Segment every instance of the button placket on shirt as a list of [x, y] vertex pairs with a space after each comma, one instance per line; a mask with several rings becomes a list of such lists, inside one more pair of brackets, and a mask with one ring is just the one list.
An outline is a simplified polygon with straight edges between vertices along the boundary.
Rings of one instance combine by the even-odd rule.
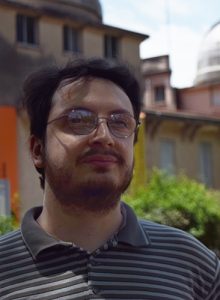
[[116, 238], [113, 238], [102, 246], [100, 249], [98, 249], [92, 253], [90, 255], [88, 259], [88, 284], [91, 289], [92, 289], [94, 294], [98, 294], [100, 292], [100, 288], [96, 285], [94, 285], [94, 278], [97, 267], [101, 266], [102, 264], [98, 259], [99, 255], [104, 251], [108, 251], [110, 249], [108, 248], [117, 247], [118, 243]]
[[92, 290], [94, 294], [98, 294], [100, 290], [99, 289], [98, 287], [93, 285], [93, 278], [95, 271], [96, 267], [101, 265], [101, 262], [97, 261], [97, 258], [101, 252], [100, 248], [99, 250], [98, 248], [95, 252], [91, 253], [88, 259], [88, 284], [89, 286]]

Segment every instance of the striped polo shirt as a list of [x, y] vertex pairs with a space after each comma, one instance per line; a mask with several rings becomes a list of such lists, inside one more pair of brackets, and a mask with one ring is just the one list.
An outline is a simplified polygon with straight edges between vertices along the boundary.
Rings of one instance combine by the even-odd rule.
[[21, 229], [10, 233], [0, 238], [0, 300], [26, 300], [30, 299], [49, 300], [56, 299], [63, 300], [76, 299], [74, 300], [97, 299], [101, 300], [108, 299], [114, 299], [183, 300], [220, 300], [220, 271], [219, 262], [215, 254], [187, 233], [177, 229], [147, 221], [138, 220], [132, 210], [127, 205], [122, 203], [125, 211], [124, 225], [114, 237], [101, 247], [92, 253], [83, 250], [71, 243], [60, 241], [49, 235], [35, 221], [43, 208], [34, 208], [27, 212], [22, 221]]

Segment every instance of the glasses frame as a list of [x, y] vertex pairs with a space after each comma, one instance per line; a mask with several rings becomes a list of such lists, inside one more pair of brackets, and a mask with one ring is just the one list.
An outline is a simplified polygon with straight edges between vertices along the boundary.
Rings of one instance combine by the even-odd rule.
[[[115, 137], [125, 139], [129, 137], [134, 133], [136, 132], [139, 127], [141, 123], [138, 119], [138, 122], [133, 116], [128, 113], [113, 113], [108, 117], [104, 117], [100, 116], [100, 117], [96, 114], [86, 109], [73, 109], [67, 113], [64, 114], [47, 122], [47, 126], [48, 125], [56, 121], [58, 121], [64, 118], [66, 118], [68, 119], [68, 123], [69, 125], [71, 123], [69, 122], [70, 118], [70, 114], [75, 111], [88, 111], [92, 113], [95, 117], [94, 127], [86, 133], [75, 133], [71, 125], [68, 126], [73, 130], [74, 135], [88, 135], [98, 128], [98, 126], [103, 122], [99, 120], [106, 120], [106, 122], [109, 132]], [[135, 126], [134, 128], [129, 134], [125, 135], [118, 135], [114, 133], [114, 129], [113, 131], [110, 124], [109, 126], [109, 122], [111, 121], [111, 117], [115, 115], [124, 115], [134, 120], [136, 125]]]

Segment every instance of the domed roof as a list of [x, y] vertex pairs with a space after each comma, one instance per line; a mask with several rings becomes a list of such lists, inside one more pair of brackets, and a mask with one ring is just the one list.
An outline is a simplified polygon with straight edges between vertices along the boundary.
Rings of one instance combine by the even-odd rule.
[[102, 9], [99, 0], [5, 0], [9, 3], [24, 5], [35, 8], [36, 9], [40, 9], [46, 12], [53, 12], [62, 15], [66, 15], [74, 17], [76, 19], [83, 21], [89, 21], [102, 22]]
[[220, 22], [219, 22], [215, 24], [214, 24], [204, 37], [201, 47], [199, 55], [198, 63], [197, 72], [195, 83], [196, 84], [212, 83], [215, 82], [220, 81]]
[[102, 10], [101, 5], [99, 1], [100, 0], [62, 0], [64, 1], [58, 1], [62, 3], [62, 2], [72, 6], [74, 7], [78, 6], [79, 7], [85, 8], [83, 9], [90, 11], [94, 13], [101, 19], [102, 19]]

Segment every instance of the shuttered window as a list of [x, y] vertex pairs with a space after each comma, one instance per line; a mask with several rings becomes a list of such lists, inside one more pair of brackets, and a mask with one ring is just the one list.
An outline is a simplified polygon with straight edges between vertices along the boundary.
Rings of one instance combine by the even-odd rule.
[[77, 53], [80, 52], [79, 37], [79, 31], [76, 29], [68, 26], [64, 26], [63, 29], [63, 43], [64, 51], [69, 51]]
[[119, 41], [117, 37], [109, 35], [105, 35], [104, 38], [104, 56], [107, 58], [114, 58], [114, 59], [118, 57], [119, 55]]
[[22, 15], [18, 14], [16, 20], [16, 24], [17, 40], [18, 42], [34, 45], [38, 44], [37, 43], [37, 20], [35, 17], [25, 16], [27, 15]]

